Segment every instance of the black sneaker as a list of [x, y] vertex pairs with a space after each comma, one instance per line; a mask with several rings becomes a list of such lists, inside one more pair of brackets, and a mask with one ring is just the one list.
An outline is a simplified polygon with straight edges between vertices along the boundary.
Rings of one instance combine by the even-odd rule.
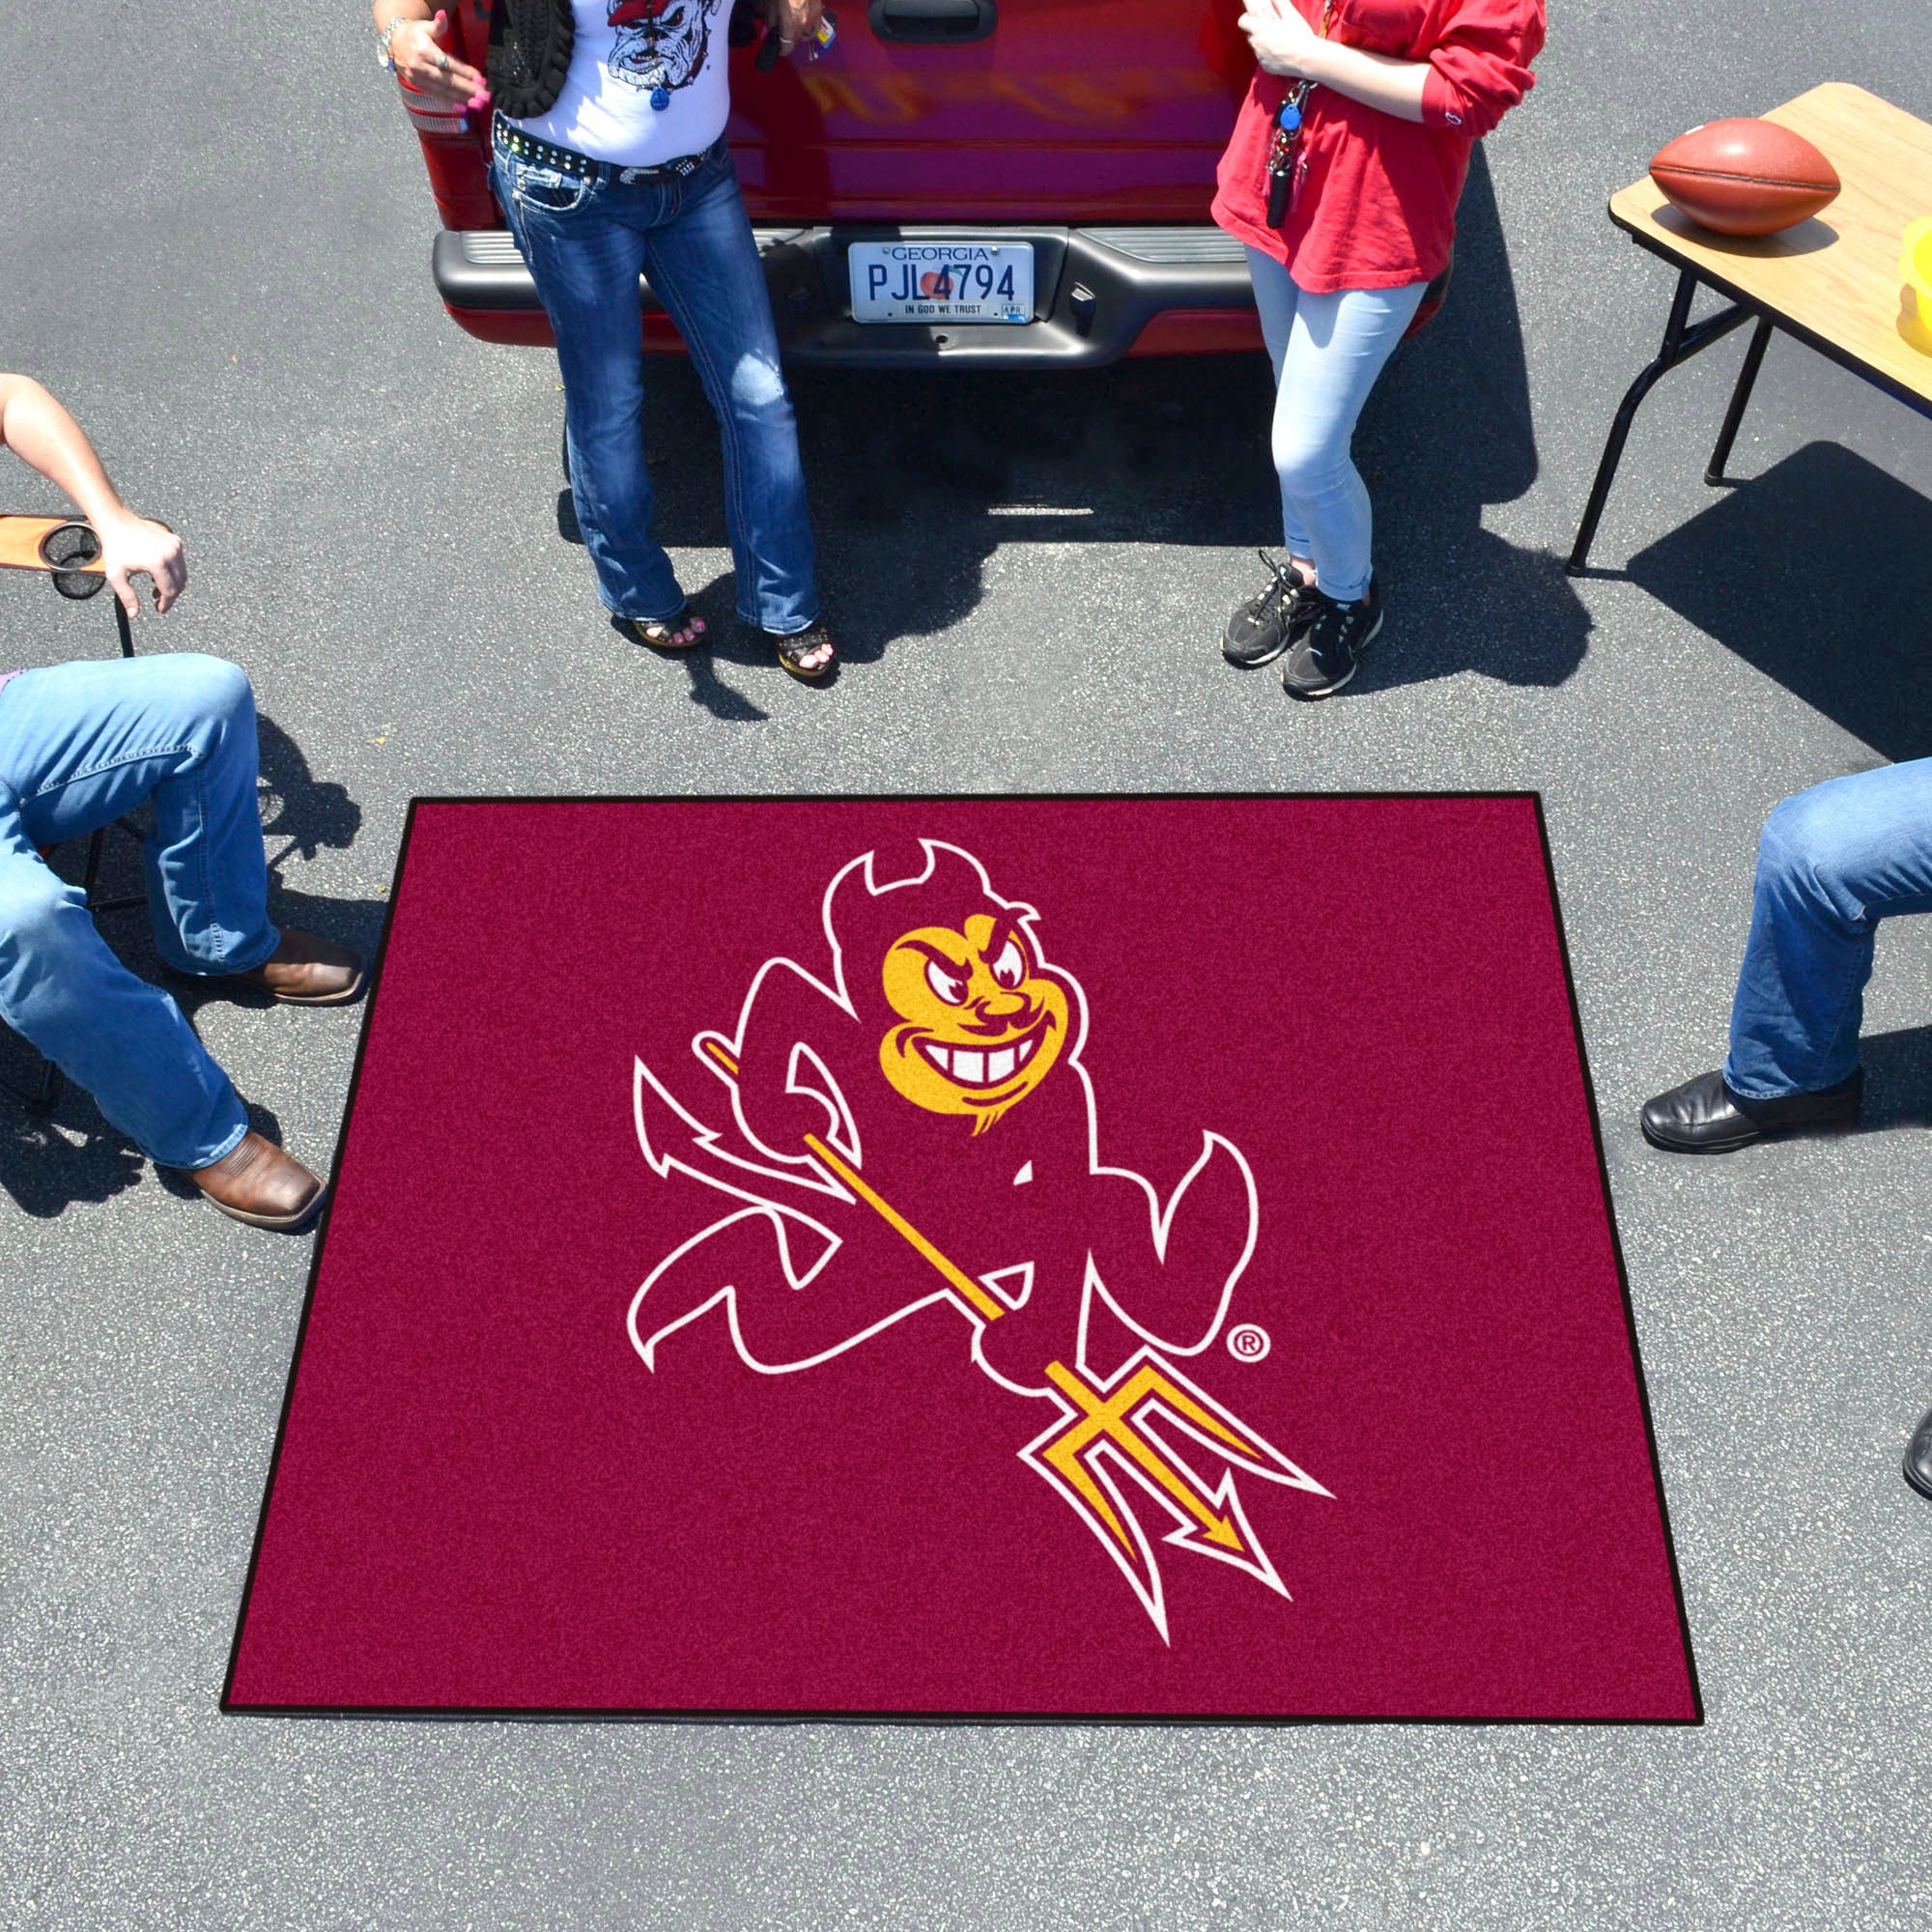
[[1360, 659], [1380, 631], [1383, 619], [1383, 600], [1378, 584], [1373, 578], [1365, 597], [1352, 603], [1337, 602], [1317, 589], [1308, 592], [1316, 607], [1311, 625], [1295, 641], [1283, 674], [1283, 688], [1291, 696], [1302, 699], [1320, 699], [1345, 687], [1355, 674]]
[[1237, 609], [1228, 620], [1221, 649], [1230, 664], [1246, 668], [1260, 668], [1280, 656], [1312, 622], [1316, 613], [1312, 590], [1293, 568], [1283, 569], [1262, 552], [1261, 558], [1273, 580], [1262, 593]]

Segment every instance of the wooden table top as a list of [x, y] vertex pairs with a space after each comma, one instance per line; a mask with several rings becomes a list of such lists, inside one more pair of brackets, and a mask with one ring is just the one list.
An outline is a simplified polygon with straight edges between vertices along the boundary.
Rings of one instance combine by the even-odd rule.
[[1883, 383], [1900, 397], [1932, 411], [1932, 358], [1899, 332], [1904, 284], [1899, 268], [1908, 222], [1932, 215], [1932, 126], [1859, 87], [1827, 82], [1764, 115], [1806, 137], [1833, 162], [1842, 180], [1842, 193], [1821, 214], [1777, 235], [1760, 238], [1726, 237], [1699, 228], [1668, 204], [1648, 176], [1611, 197], [1611, 217], [1646, 246], [1684, 265]]

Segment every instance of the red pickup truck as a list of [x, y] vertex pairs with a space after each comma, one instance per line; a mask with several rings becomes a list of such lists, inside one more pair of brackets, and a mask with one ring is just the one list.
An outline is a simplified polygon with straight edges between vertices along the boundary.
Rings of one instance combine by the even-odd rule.
[[[1208, 221], [1215, 167], [1254, 65], [1236, 23], [1242, 0], [843, 0], [835, 45], [816, 63], [801, 56], [761, 71], [749, 44], [734, 51], [730, 136], [788, 358], [819, 365], [1076, 367], [1137, 355], [1255, 349], [1261, 342], [1241, 246]], [[445, 228], [434, 244], [434, 279], [450, 315], [470, 334], [497, 343], [549, 344], [547, 317], [487, 185], [488, 117], [450, 112], [404, 90]], [[455, 10], [468, 60], [482, 67], [490, 0], [461, 0]], [[676, 332], [647, 298], [646, 346], [675, 350]]]

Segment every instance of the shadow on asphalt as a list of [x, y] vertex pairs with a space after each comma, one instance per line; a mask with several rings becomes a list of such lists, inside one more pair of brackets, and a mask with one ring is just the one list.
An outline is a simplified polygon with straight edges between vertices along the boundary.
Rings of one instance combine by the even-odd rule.
[[[270, 917], [277, 925], [318, 930], [374, 954], [386, 908], [382, 900], [320, 898], [289, 884], [282, 874], [291, 857], [312, 860], [322, 848], [348, 848], [361, 826], [362, 812], [342, 785], [316, 779], [295, 741], [270, 719], [258, 718], [261, 752], [261, 804], [269, 847]], [[36, 1218], [55, 1218], [73, 1203], [104, 1201], [142, 1180], [148, 1163], [100, 1115], [90, 1095], [69, 1083], [51, 1117], [30, 1114], [8, 1093], [0, 1092], [0, 1189]], [[131, 971], [167, 988], [190, 1020], [211, 1000], [266, 1009], [275, 1003], [265, 993], [233, 993], [165, 975], [155, 951], [144, 907], [103, 915], [101, 932]], [[143, 892], [138, 849], [133, 840], [110, 832], [95, 896], [104, 901]], [[0, 1082], [30, 1088], [38, 1079], [42, 1065], [18, 1037], [0, 1026]], [[279, 1120], [269, 1107], [243, 1095], [250, 1127], [279, 1144]], [[155, 1177], [164, 1190], [189, 1201], [199, 1194], [184, 1175], [156, 1170]], [[64, 871], [74, 877], [85, 848], [74, 840], [55, 854]]]
[[1932, 654], [1926, 649], [1932, 602], [1932, 501], [1840, 444], [1815, 441], [1753, 479], [1730, 486], [1714, 505], [1634, 557], [1627, 572], [1634, 582], [1894, 763], [1932, 754]]
[[[53, 1119], [27, 1114], [8, 1095], [0, 1095], [0, 1185], [22, 1211], [38, 1219], [55, 1218], [75, 1203], [99, 1203], [142, 1182], [149, 1173], [145, 1159], [98, 1115], [90, 1100], [68, 1094]], [[0, 1078], [31, 1081], [36, 1075], [18, 1042], [10, 1035], [0, 1038]]]
[[[983, 597], [985, 561], [1005, 543], [1263, 545], [1279, 543], [1279, 511], [1266, 463], [1267, 373], [1260, 357], [1214, 356], [1184, 365], [1151, 361], [1085, 374], [890, 373], [797, 370], [791, 379], [818, 540], [820, 580], [846, 662], [875, 663], [895, 640], [939, 635], [968, 616]], [[674, 548], [725, 547], [716, 429], [694, 378], [682, 362], [652, 363], [648, 433], [654, 447], [678, 447], [688, 459], [654, 467], [660, 538]], [[729, 661], [768, 656], [755, 637], [731, 638], [729, 586], [705, 603], [720, 655]]]
[[1861, 1115], [1861, 1127], [1866, 1131], [1932, 1126], [1932, 1024], [1862, 1037], [1860, 1052], [1867, 1075]]
[[[260, 794], [265, 840], [269, 841], [271, 891], [279, 866], [293, 853], [312, 862], [322, 848], [348, 849], [361, 826], [362, 811], [341, 784], [315, 779], [306, 758], [291, 737], [270, 719], [258, 715]], [[278, 852], [273, 848], [277, 837], [287, 840]]]
[[1371, 397], [1356, 437], [1355, 457], [1371, 489], [1376, 520], [1377, 567], [1389, 601], [1387, 643], [1369, 655], [1351, 690], [1366, 692], [1472, 671], [1516, 686], [1553, 688], [1570, 679], [1587, 654], [1591, 620], [1557, 554], [1518, 547], [1483, 527], [1484, 509], [1513, 501], [1531, 490], [1539, 471], [1520, 307], [1507, 243], [1483, 149], [1477, 146], [1459, 213], [1455, 275], [1446, 304], [1433, 325], [1403, 345]]
[[[895, 640], [943, 633], [979, 606], [987, 559], [1003, 544], [1161, 544], [1216, 548], [1279, 546], [1281, 510], [1267, 447], [1272, 387], [1265, 359], [1260, 355], [1145, 359], [1088, 373], [860, 372], [795, 369], [791, 373], [827, 604], [848, 663], [876, 662]], [[1538, 475], [1519, 302], [1490, 176], [1479, 148], [1461, 208], [1456, 280], [1440, 317], [1398, 353], [1365, 411], [1354, 452], [1376, 497], [1378, 558], [1402, 647], [1370, 658], [1361, 687], [1438, 679], [1469, 668], [1517, 685], [1556, 686], [1573, 674], [1586, 653], [1590, 620], [1555, 555], [1518, 549], [1481, 527], [1484, 508], [1521, 497]], [[644, 417], [660, 540], [677, 549], [725, 547], [718, 430], [688, 362], [669, 356], [650, 363]], [[724, 661], [767, 661], [760, 640], [732, 631], [728, 588], [701, 603]], [[567, 490], [556, 504], [559, 537], [582, 542]], [[742, 702], [718, 686], [692, 695], [712, 707]], [[1228, 584], [1229, 603], [1253, 589], [1251, 569]], [[1203, 612], [1207, 635], [1218, 631], [1225, 610]]]

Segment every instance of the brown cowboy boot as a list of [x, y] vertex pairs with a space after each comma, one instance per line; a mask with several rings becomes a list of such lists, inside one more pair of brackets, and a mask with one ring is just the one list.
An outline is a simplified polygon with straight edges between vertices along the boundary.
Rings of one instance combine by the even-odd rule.
[[195, 1184], [217, 1209], [245, 1224], [280, 1232], [295, 1232], [305, 1225], [320, 1206], [326, 1184], [303, 1165], [260, 1135], [250, 1130], [239, 1145], [218, 1161], [187, 1172]]
[[360, 992], [366, 976], [364, 960], [351, 949], [315, 934], [298, 929], [285, 930], [273, 954], [261, 965], [249, 971], [221, 977], [267, 991], [279, 1001], [294, 1005], [320, 1006], [349, 1003]]

